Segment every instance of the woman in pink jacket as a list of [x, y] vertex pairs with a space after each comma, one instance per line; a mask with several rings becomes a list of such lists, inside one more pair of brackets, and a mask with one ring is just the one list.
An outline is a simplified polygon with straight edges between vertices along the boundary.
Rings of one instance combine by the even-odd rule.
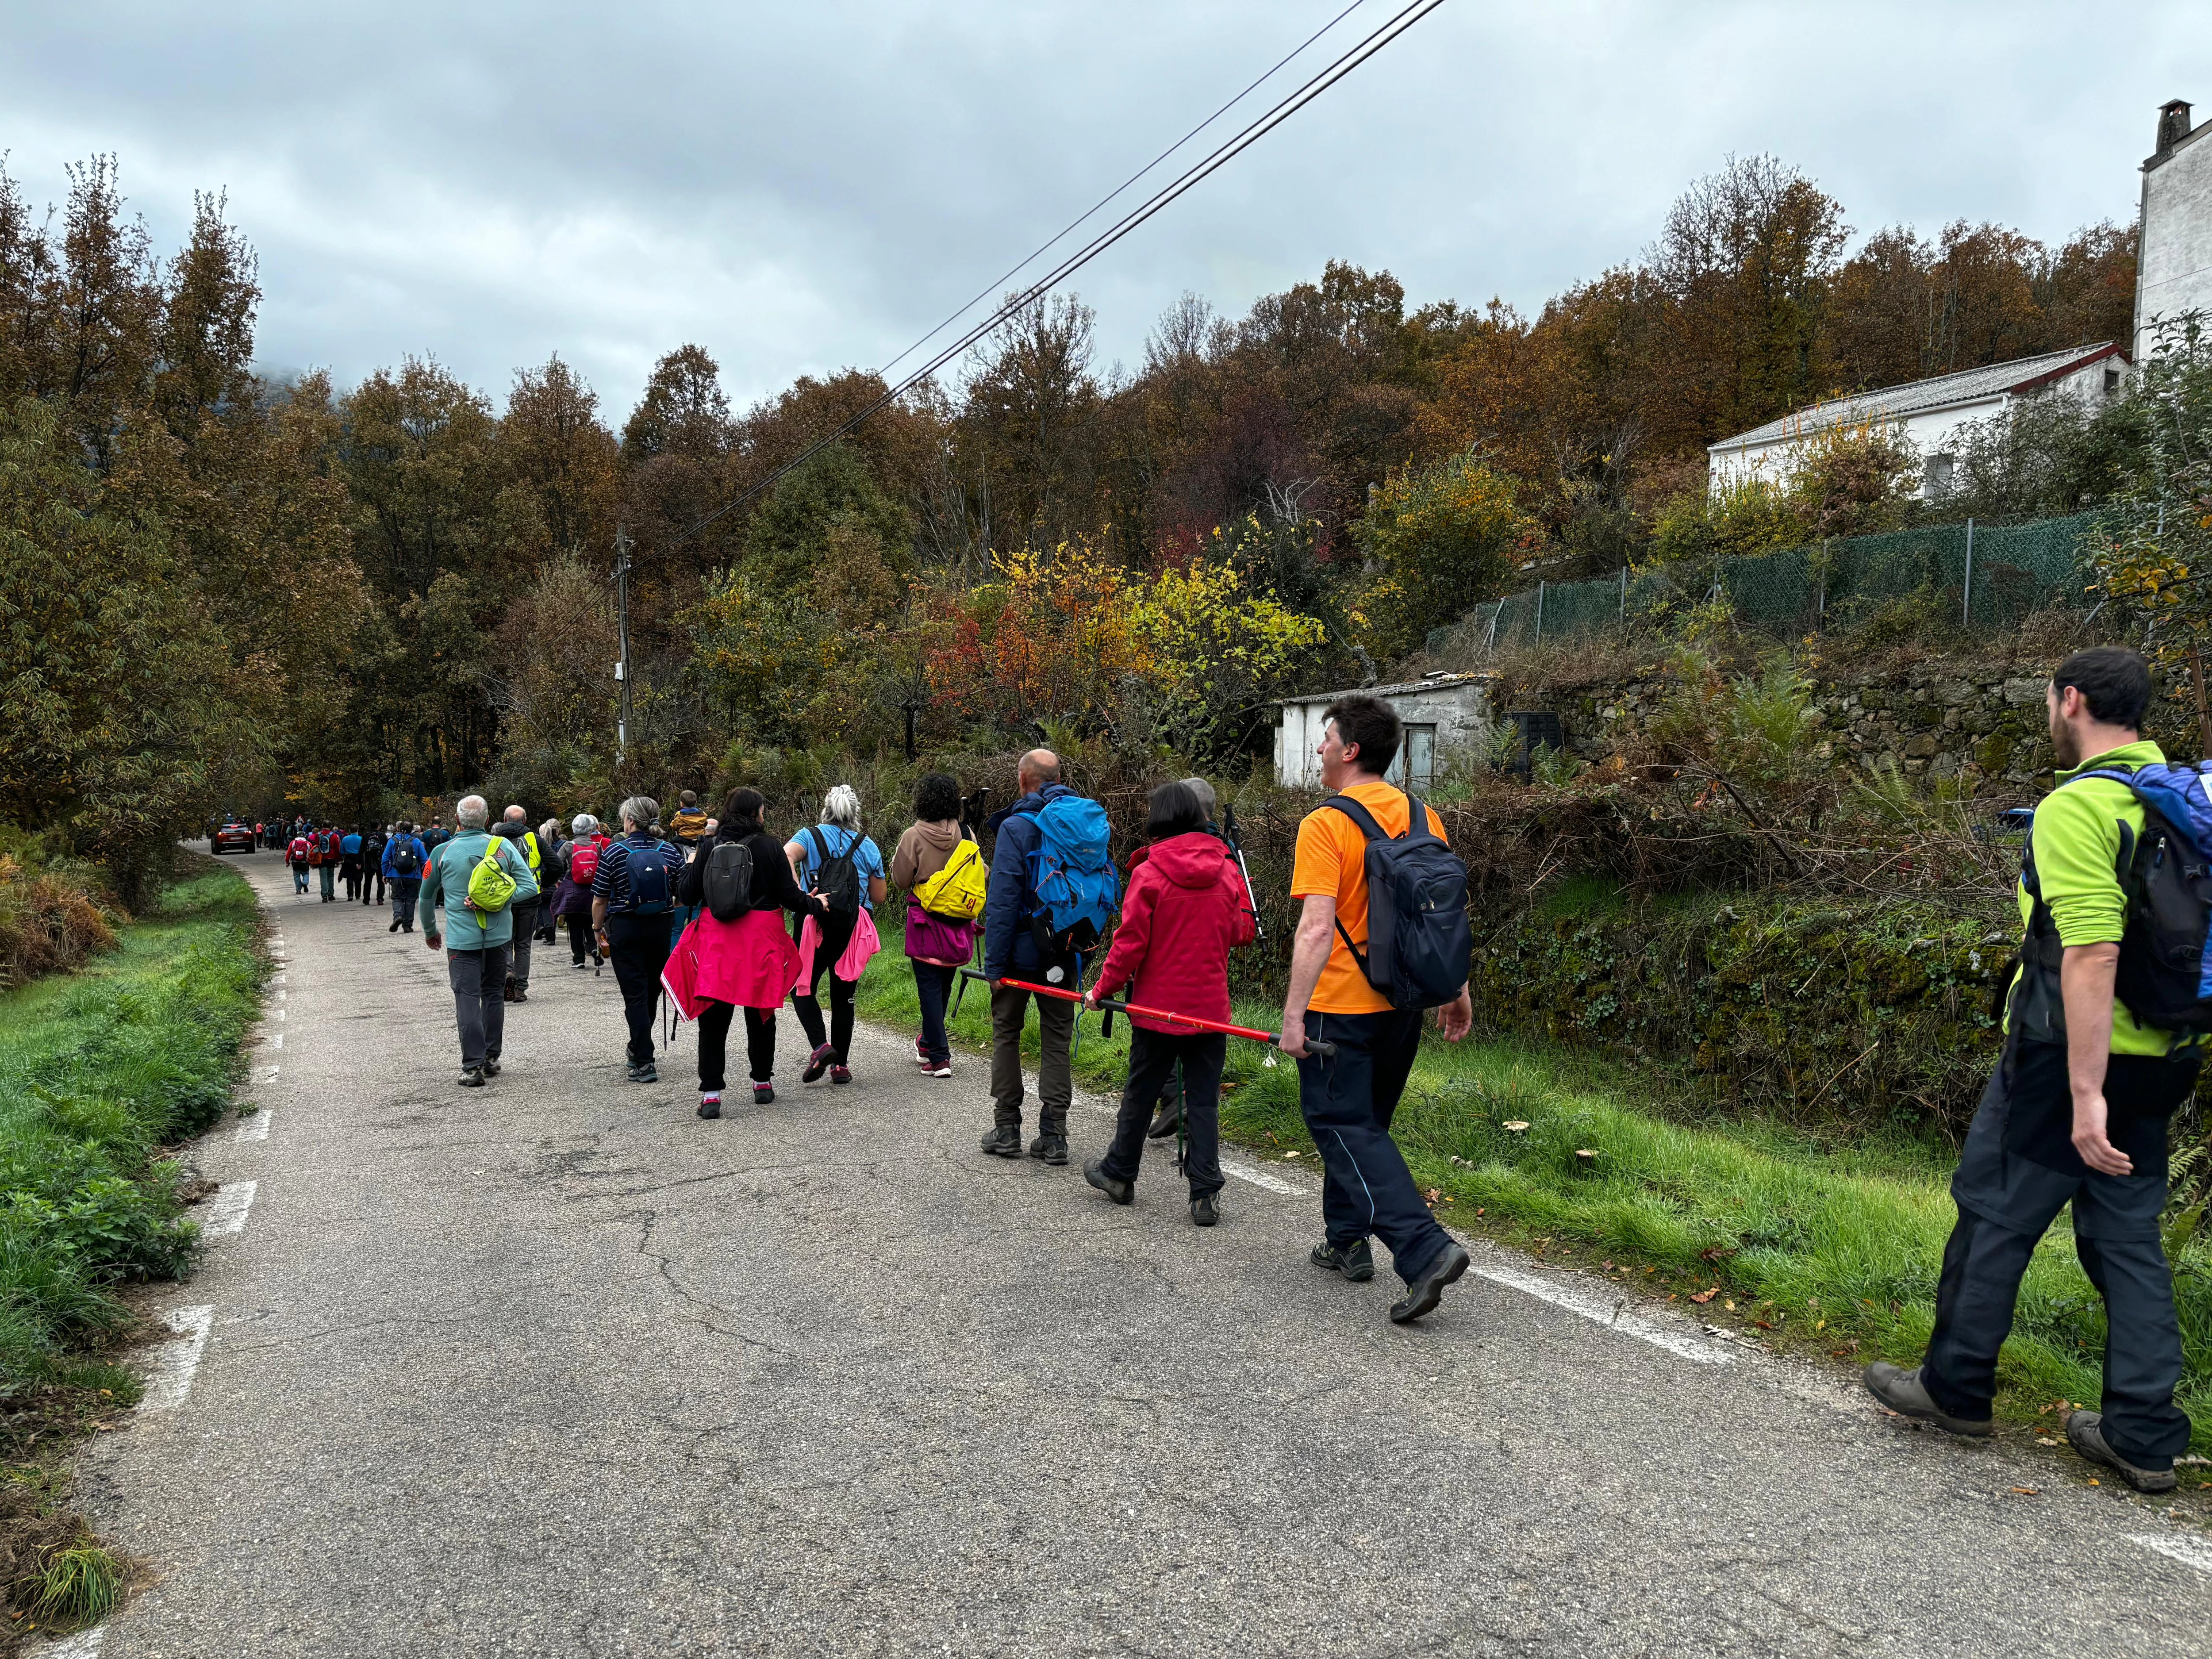
[[[1218, 1022], [1231, 1018], [1226, 964], [1229, 951], [1255, 939], [1255, 926], [1238, 868], [1227, 845], [1206, 830], [1206, 811], [1189, 784], [1174, 781], [1153, 790], [1146, 828], [1151, 851], [1131, 876], [1111, 948], [1086, 1005], [1110, 997], [1126, 984], [1134, 1002]], [[1105, 1156], [1086, 1166], [1086, 1180], [1120, 1205], [1132, 1202], [1148, 1123], [1170, 1071], [1182, 1066], [1190, 1212], [1194, 1224], [1209, 1227], [1218, 1220], [1217, 1194], [1224, 1183], [1218, 1163], [1218, 1100], [1226, 1036], [1133, 1014], [1129, 1069], [1112, 1144]]]
[[[712, 834], [702, 839], [677, 883], [677, 903], [701, 908], [677, 948], [690, 959], [674, 967], [689, 975], [690, 986], [703, 1006], [698, 1014], [701, 1098], [697, 1115], [705, 1119], [719, 1118], [724, 1086], [727, 1036], [737, 1009], [743, 1008], [755, 1103], [772, 1103], [776, 1012], [799, 979], [799, 951], [782, 923], [782, 911], [824, 917], [823, 902], [797, 887], [781, 843], [763, 827], [763, 797], [755, 790], [739, 787], [730, 794]], [[715, 847], [742, 843], [751, 858], [750, 908], [732, 922], [718, 921], [704, 905], [702, 877]]]

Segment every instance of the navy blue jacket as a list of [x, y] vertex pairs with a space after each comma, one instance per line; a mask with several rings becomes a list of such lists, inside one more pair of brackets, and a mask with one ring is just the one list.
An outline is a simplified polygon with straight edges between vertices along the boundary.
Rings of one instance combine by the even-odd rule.
[[1029, 921], [1030, 895], [1028, 858], [1042, 837], [1036, 817], [1051, 799], [1077, 793], [1068, 786], [1055, 781], [1024, 796], [994, 816], [986, 827], [997, 833], [984, 910], [984, 957], [986, 976], [1033, 978], [1043, 967]]

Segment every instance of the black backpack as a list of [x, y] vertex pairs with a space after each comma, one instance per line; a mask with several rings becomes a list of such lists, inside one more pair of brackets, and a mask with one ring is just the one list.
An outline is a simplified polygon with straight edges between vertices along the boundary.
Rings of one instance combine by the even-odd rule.
[[413, 878], [420, 873], [420, 856], [416, 842], [410, 838], [403, 842], [392, 851], [391, 860], [394, 875], [401, 878]]
[[1408, 796], [1409, 828], [1402, 837], [1388, 836], [1366, 807], [1342, 794], [1323, 802], [1352, 819], [1366, 838], [1365, 870], [1368, 884], [1368, 951], [1363, 956], [1339, 918], [1336, 928], [1367, 981], [1400, 1010], [1437, 1007], [1455, 1000], [1468, 981], [1473, 945], [1468, 916], [1467, 867], [1429, 828], [1426, 808], [1418, 798]]
[[675, 881], [683, 862], [680, 852], [670, 843], [658, 842], [646, 848], [629, 847], [626, 866], [629, 881], [629, 913], [643, 915], [669, 915], [673, 909]]
[[817, 849], [818, 863], [811, 890], [823, 899], [833, 921], [855, 918], [860, 907], [860, 886], [854, 860], [861, 838], [855, 831], [844, 851], [833, 858], [818, 827], [810, 827], [807, 831]]
[[705, 854], [706, 864], [701, 876], [701, 896], [710, 915], [716, 921], [734, 922], [750, 911], [753, 884], [753, 859], [750, 848], [744, 841], [727, 842], [717, 840]]

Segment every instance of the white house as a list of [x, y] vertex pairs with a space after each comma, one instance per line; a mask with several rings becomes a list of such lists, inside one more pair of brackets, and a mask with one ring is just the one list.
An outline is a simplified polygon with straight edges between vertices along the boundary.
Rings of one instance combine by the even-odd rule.
[[2212, 311], [2212, 121], [2191, 126], [2191, 105], [2177, 99], [2161, 106], [2154, 153], [2142, 163], [2138, 278], [2135, 314], [2135, 354], [2139, 360], [2153, 348], [2153, 320], [2193, 310]]
[[2118, 393], [2130, 359], [2118, 343], [2102, 342], [1846, 397], [1799, 410], [1708, 447], [1710, 489], [1717, 494], [1756, 476], [1779, 481], [1796, 469], [1808, 441], [1835, 428], [1881, 426], [1905, 441], [1923, 463], [1923, 495], [1940, 495], [1948, 488], [1960, 426], [2002, 414], [2023, 399], [2062, 394], [2094, 401]]
[[[1402, 749], [1386, 775], [1391, 782], [1417, 792], [1430, 787], [1439, 750], [1478, 743], [1487, 738], [1492, 724], [1489, 699], [1490, 674], [1437, 672], [1414, 682], [1358, 688], [1358, 693], [1380, 697], [1396, 711], [1406, 730]], [[1280, 701], [1282, 717], [1276, 733], [1275, 760], [1279, 782], [1289, 787], [1318, 787], [1322, 784], [1317, 751], [1324, 729], [1323, 713], [1333, 701], [1355, 693], [1339, 690]]]

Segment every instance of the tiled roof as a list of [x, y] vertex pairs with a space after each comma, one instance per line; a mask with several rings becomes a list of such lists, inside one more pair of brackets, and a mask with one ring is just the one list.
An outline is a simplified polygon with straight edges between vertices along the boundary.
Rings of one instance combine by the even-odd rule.
[[1972, 369], [1846, 397], [1799, 410], [1708, 447], [1711, 449], [1726, 449], [1778, 441], [1835, 426], [1852, 424], [1879, 416], [1896, 417], [2005, 394], [2058, 374], [2114, 349], [2109, 342], [2097, 343]]
[[1364, 695], [1384, 697], [1452, 689], [1465, 684], [1487, 682], [1496, 678], [1490, 673], [1478, 672], [1443, 673], [1419, 681], [1351, 688], [1344, 690], [1310, 693], [1273, 701], [1277, 704], [1334, 701], [1336, 697], [1352, 695]]

